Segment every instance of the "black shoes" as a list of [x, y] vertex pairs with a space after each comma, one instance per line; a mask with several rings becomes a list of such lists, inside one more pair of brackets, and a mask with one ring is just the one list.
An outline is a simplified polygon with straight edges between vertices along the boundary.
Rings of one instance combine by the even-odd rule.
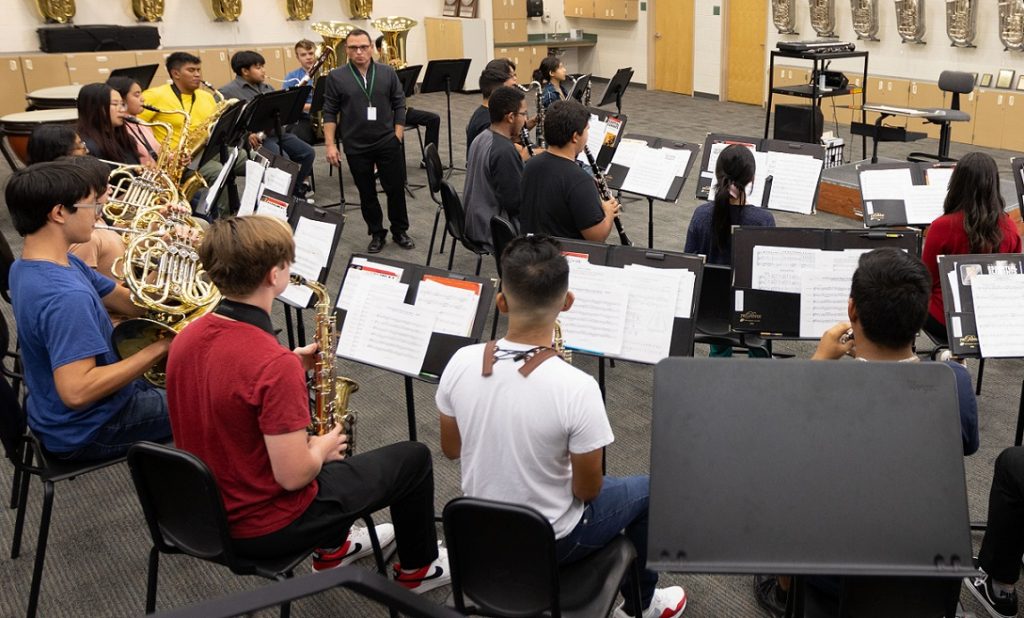
[[785, 615], [788, 594], [779, 587], [777, 576], [772, 575], [754, 575], [754, 591], [755, 597], [759, 605], [771, 616], [776, 618], [780, 618]]
[[368, 246], [367, 251], [369, 253], [377, 253], [381, 252], [387, 241], [385, 236], [373, 236]]
[[981, 603], [992, 616], [1007, 617], [1017, 616], [1018, 606], [1018, 598], [1016, 592], [1009, 594], [999, 593], [994, 590], [991, 579], [986, 573], [981, 576], [972, 578], [968, 582], [970, 591]]
[[396, 243], [403, 249], [410, 250], [414, 248], [415, 244], [413, 240], [404, 232], [393, 235]]

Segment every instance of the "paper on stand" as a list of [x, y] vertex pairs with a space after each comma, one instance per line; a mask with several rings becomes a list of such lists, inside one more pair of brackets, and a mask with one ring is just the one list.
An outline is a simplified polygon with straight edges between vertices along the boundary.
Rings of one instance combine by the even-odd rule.
[[907, 168], [898, 168], [894, 169], [874, 169], [864, 170], [859, 173], [859, 177], [862, 200], [893, 200], [902, 199], [906, 190], [913, 185], [911, 170]]
[[908, 225], [929, 225], [936, 219], [943, 215], [943, 208], [947, 193], [947, 189], [945, 185], [940, 184], [930, 185], [914, 185], [905, 188], [903, 196], [906, 218]]
[[264, 176], [264, 187], [280, 195], [288, 195], [292, 179], [292, 175], [282, 169], [271, 167], [267, 167]]
[[569, 290], [575, 295], [575, 302], [570, 310], [559, 314], [565, 345], [571, 348], [607, 355], [618, 355], [622, 347], [628, 297], [628, 287], [623, 269], [600, 266], [595, 266], [585, 263], [570, 263], [570, 273]]
[[245, 165], [245, 181], [244, 188], [239, 207], [238, 216], [243, 216], [252, 215], [255, 210], [256, 203], [260, 195], [263, 176], [264, 172], [264, 168], [259, 162], [251, 160], [246, 160]]
[[680, 277], [678, 270], [663, 270], [640, 266], [626, 266], [624, 270], [626, 277], [628, 296], [624, 335], [619, 356], [624, 359], [654, 364], [669, 355]]
[[470, 336], [479, 304], [479, 292], [475, 293], [469, 289], [444, 284], [435, 280], [425, 279], [419, 285], [415, 301], [415, 306], [427, 309], [436, 313], [437, 317], [434, 327], [435, 332], [466, 337]]
[[255, 214], [273, 217], [283, 221], [287, 224], [288, 218], [288, 202], [274, 198], [267, 195], [263, 195], [257, 204], [256, 210]]
[[1024, 315], [1021, 301], [1024, 297], [1024, 274], [1014, 274], [1004, 275], [987, 274], [974, 276], [971, 282], [971, 289], [980, 350], [984, 358], [1005, 357], [1024, 357], [1024, 330], [1021, 326]]
[[848, 304], [851, 282], [851, 276], [844, 273], [833, 273], [815, 270], [804, 273], [801, 284], [799, 336], [805, 338], [820, 338], [823, 333], [836, 324], [848, 320]]
[[[347, 311], [358, 298], [364, 285], [369, 281], [380, 279], [398, 283], [402, 273], [402, 269], [384, 265], [380, 265], [361, 260], [361, 264], [356, 262], [358, 258], [353, 258], [352, 266], [347, 271], [342, 288], [336, 302], [336, 307]], [[407, 284], [403, 284], [407, 288]]]
[[763, 174], [759, 174], [762, 184], [767, 176], [774, 177], [767, 207], [773, 209], [811, 215], [814, 209], [814, 199], [819, 184], [823, 161], [814, 157], [772, 151], [767, 154], [767, 168]]
[[422, 367], [436, 319], [435, 312], [401, 302], [386, 302], [371, 293], [361, 297], [347, 315], [339, 340], [338, 355], [354, 360], [413, 376], [418, 375]]
[[803, 271], [815, 269], [817, 254], [821, 252], [817, 249], [768, 246], [759, 245], [753, 248], [752, 257], [752, 289], [800, 294]]
[[647, 142], [643, 140], [626, 138], [620, 141], [612, 160], [612, 164], [632, 168], [635, 164], [636, 158], [642, 151], [647, 149]]
[[948, 185], [953, 173], [954, 168], [950, 167], [937, 167], [926, 169], [925, 174], [927, 184], [932, 185], [941, 186], [948, 189]]
[[[318, 280], [323, 269], [327, 267], [336, 228], [336, 224], [323, 222], [301, 217], [296, 227], [294, 236], [296, 249], [295, 260], [291, 266], [291, 272], [298, 274], [311, 281]], [[291, 283], [278, 298], [300, 308], [307, 307], [313, 293], [309, 287]]]

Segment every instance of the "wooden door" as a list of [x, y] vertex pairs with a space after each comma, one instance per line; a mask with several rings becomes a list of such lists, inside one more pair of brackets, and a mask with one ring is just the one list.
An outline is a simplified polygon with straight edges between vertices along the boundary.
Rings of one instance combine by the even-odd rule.
[[727, 3], [726, 72], [726, 99], [731, 101], [762, 106], [765, 101], [767, 15], [768, 2], [752, 2], [748, 0], [732, 0]]
[[654, 52], [654, 89], [663, 90], [692, 95], [693, 91], [694, 25], [694, 0], [664, 0], [652, 3], [655, 15]]

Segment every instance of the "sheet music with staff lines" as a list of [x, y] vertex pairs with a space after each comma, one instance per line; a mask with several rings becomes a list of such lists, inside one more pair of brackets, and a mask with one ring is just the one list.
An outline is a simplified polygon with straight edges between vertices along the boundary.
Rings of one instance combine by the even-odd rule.
[[980, 274], [973, 277], [970, 287], [973, 301], [978, 338], [982, 356], [987, 358], [1002, 357], [1024, 357], [1024, 286], [1024, 274]]

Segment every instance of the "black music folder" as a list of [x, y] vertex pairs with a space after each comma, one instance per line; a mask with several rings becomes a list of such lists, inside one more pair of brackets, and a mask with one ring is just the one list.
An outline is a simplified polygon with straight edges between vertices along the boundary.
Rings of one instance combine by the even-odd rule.
[[[625, 114], [619, 114], [593, 107], [587, 108], [591, 115], [589, 124], [591, 140], [600, 140], [600, 149], [590, 148], [600, 169], [605, 170], [612, 160], [623, 135], [628, 118]], [[582, 163], [587, 164], [585, 156], [582, 152], [578, 158]]]
[[651, 449], [649, 565], [654, 570], [699, 573], [908, 576], [913, 577], [956, 578], [974, 575], [955, 376], [950, 368], [940, 363], [832, 362], [793, 360], [782, 362], [753, 362], [731, 359], [669, 358], [655, 367]]
[[[977, 254], [970, 255], [939, 256], [939, 270], [948, 340], [951, 352], [957, 356], [990, 357], [982, 348], [975, 317], [976, 311], [972, 288], [973, 279], [979, 275], [1024, 275], [1024, 254]], [[1017, 304], [1017, 316], [1007, 316], [1008, 325], [1020, 331], [1024, 326], [1024, 304]]]
[[954, 168], [952, 163], [899, 162], [893, 163], [871, 164], [867, 163], [856, 165], [860, 186], [865, 227], [882, 227], [907, 225], [926, 226], [943, 214], [943, 204], [948, 188], [948, 182]]

